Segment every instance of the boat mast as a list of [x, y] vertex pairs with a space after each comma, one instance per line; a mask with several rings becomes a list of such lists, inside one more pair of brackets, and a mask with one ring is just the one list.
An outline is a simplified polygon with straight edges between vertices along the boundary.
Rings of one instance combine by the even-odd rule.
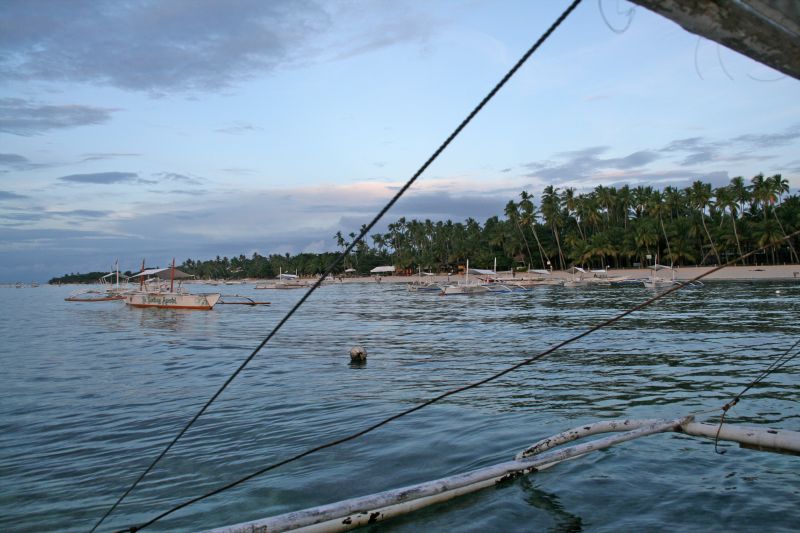
[[143, 275], [145, 268], [145, 261], [143, 258], [140, 276], [140, 291], [142, 291], [144, 287], [144, 275]]
[[172, 263], [170, 274], [170, 292], [174, 292], [173, 290], [174, 284], [175, 264], [175, 258], [173, 258]]

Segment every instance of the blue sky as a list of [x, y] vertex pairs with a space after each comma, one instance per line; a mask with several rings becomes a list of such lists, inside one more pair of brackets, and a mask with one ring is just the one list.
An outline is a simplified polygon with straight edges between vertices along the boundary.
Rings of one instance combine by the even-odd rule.
[[[336, 231], [350, 232], [369, 220], [568, 4], [564, 1], [445, 1], [433, 2], [205, 1], [59, 2], [9, 0], [0, 15], [0, 281], [45, 280], [54, 275], [109, 269], [118, 258], [123, 269], [135, 270], [144, 258], [153, 266], [187, 258], [332, 250]], [[733, 176], [781, 173], [795, 190], [800, 186], [800, 83], [686, 31], [668, 20], [624, 2], [586, 0], [430, 169], [387, 218], [486, 219], [525, 189], [537, 195], [547, 183], [587, 190], [601, 184], [687, 185], [696, 178], [723, 185]]]

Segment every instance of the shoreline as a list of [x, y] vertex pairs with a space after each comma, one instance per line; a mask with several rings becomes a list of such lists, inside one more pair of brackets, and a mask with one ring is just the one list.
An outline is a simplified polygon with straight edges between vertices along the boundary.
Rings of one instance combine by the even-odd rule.
[[[800, 281], [800, 265], [769, 265], [765, 266], [729, 266], [702, 279], [706, 280], [748, 281], [769, 280], [775, 281], [792, 280]], [[675, 279], [681, 281], [691, 280], [715, 267], [675, 267]], [[635, 278], [650, 277], [652, 270], [645, 268], [638, 269], [609, 269], [607, 275], [612, 278], [616, 277]], [[400, 275], [380, 276], [380, 283], [409, 283], [420, 279], [418, 274], [408, 276]], [[512, 279], [511, 272], [501, 272], [497, 275], [504, 280], [514, 279], [521, 280], [539, 279], [542, 277], [532, 272], [519, 273]], [[356, 277], [345, 277], [341, 278], [341, 283], [377, 283], [376, 276], [360, 276]], [[444, 283], [448, 281], [448, 276], [444, 274], [422, 276], [423, 281], [430, 282]], [[572, 275], [564, 271], [554, 270], [548, 278], [569, 280], [574, 279]], [[449, 281], [463, 280], [465, 275], [449, 275]], [[670, 273], [662, 271], [658, 276], [667, 279], [671, 277]], [[582, 278], [590, 278], [594, 276], [591, 271], [587, 271]], [[247, 280], [247, 282], [256, 282], [262, 280]], [[336, 283], [340, 282], [337, 276]]]
[[[781, 281], [794, 280], [800, 282], [800, 265], [736, 266], [727, 267], [702, 279], [721, 281]], [[410, 275], [356, 276], [336, 278], [336, 283], [377, 283], [378, 277], [381, 283], [396, 284], [400, 283], [404, 284], [420, 280], [419, 275]], [[609, 269], [606, 275], [610, 278], [637, 278], [650, 277], [652, 270], [645, 268], [637, 269]], [[675, 267], [675, 279], [681, 281], [691, 280], [715, 267]], [[421, 277], [423, 281], [441, 283], [460, 281], [464, 279], [464, 274], [435, 274]], [[504, 281], [540, 279], [543, 277], [533, 272], [518, 273], [512, 278], [510, 271], [499, 271], [498, 276]], [[565, 271], [555, 270], [544, 279], [556, 279], [571, 280], [575, 276]], [[232, 285], [243, 284], [254, 284], [272, 281], [272, 279], [246, 278], [241, 280], [233, 280]], [[209, 280], [186, 280], [183, 284], [209, 284]], [[671, 279], [671, 273], [662, 271], [658, 276], [666, 279]], [[585, 279], [594, 277], [593, 273], [588, 270], [581, 276]], [[14, 283], [5, 283], [1, 287], [13, 287]], [[62, 285], [92, 285], [86, 284], [74, 283]], [[225, 281], [219, 280], [218, 285], [224, 285]], [[317, 278], [300, 278], [304, 280], [313, 280]], [[48, 286], [45, 283], [38, 286]]]

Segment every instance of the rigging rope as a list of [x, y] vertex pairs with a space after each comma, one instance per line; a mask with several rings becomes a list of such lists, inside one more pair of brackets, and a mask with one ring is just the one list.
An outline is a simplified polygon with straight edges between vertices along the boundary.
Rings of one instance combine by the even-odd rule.
[[[582, 0], [574, 0], [561, 14], [556, 20], [529, 49], [469, 114], [395, 195], [337, 258], [332, 262], [321, 276], [279, 322], [267, 336], [240, 365], [188, 423], [180, 431], [176, 436], [152, 462], [147, 468], [104, 514], [91, 530], [93, 533], [167, 453], [260, 351], [274, 336], [299, 308], [332, 272], [366, 235], [435, 160], [521, 67], [534, 52], [541, 46], [576, 7]], [[151, 524], [172, 510], [138, 527], [129, 528], [130, 532]]]
[[715, 438], [715, 452], [721, 455], [725, 453], [725, 450], [719, 451], [718, 446], [719, 436], [728, 411], [739, 403], [742, 396], [750, 389], [759, 383], [769, 375], [774, 372], [799, 355], [800, 355], [800, 350], [789, 358], [789, 354], [800, 344], [799, 338], [792, 346], [778, 357], [757, 377], [740, 392], [729, 402], [722, 406], [722, 413]]
[[[704, 278], [726, 267], [776, 246], [790, 239], [800, 235], [800, 229], [775, 242], [737, 257], [689, 280], [675, 285], [640, 304], [602, 322], [577, 335], [560, 342], [540, 353], [479, 381], [443, 393], [414, 407], [401, 412], [352, 434], [307, 450], [294, 456], [270, 465], [212, 491], [179, 504], [139, 526], [129, 528], [116, 533], [128, 532], [133, 533], [150, 525], [176, 511], [202, 500], [228, 490], [262, 474], [320, 451], [358, 438], [402, 417], [411, 414], [450, 396], [475, 388], [495, 380], [522, 367], [539, 360], [563, 347], [614, 323], [629, 315], [650, 305], [655, 302]], [[772, 369], [774, 370], [783, 365], [786, 361]]]

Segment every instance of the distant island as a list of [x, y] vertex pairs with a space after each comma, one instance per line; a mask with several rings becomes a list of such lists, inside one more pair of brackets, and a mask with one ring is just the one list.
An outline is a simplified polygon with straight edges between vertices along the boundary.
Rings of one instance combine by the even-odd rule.
[[[596, 187], [590, 192], [578, 194], [574, 188], [544, 187], [537, 206], [533, 196], [524, 191], [505, 205], [503, 216], [492, 216], [482, 224], [471, 218], [461, 222], [399, 219], [388, 225], [388, 232], [374, 234], [358, 244], [333, 273], [340, 276], [347, 270], [362, 276], [378, 265], [394, 265], [399, 272], [413, 273], [419, 268], [434, 272], [453, 272], [468, 259], [475, 267], [492, 268], [496, 258], [498, 270], [565, 269], [573, 265], [588, 267], [634, 268], [658, 262], [680, 266], [719, 264], [772, 243], [771, 250], [749, 257], [744, 264], [800, 264], [798, 237], [781, 242], [788, 235], [800, 229], [800, 196], [790, 194], [789, 182], [778, 174], [769, 177], [759, 174], [747, 181], [735, 176], [728, 185], [715, 188], [699, 179], [684, 189], [667, 186], [662, 191], [649, 186]], [[321, 253], [281, 254], [223, 257], [207, 260], [186, 260], [178, 268], [201, 279], [273, 278], [281, 271], [308, 277], [321, 274], [338, 255], [334, 252]], [[73, 274], [51, 279], [49, 283], [92, 283], [106, 273]], [[343, 252], [358, 234], [337, 232], [333, 239]]]

